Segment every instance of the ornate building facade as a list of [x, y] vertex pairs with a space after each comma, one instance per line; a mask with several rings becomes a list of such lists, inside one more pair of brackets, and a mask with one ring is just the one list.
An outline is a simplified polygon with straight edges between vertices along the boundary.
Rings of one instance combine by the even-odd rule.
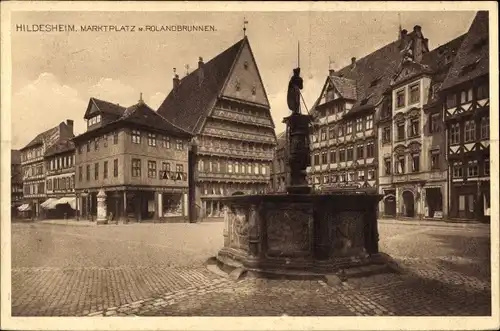
[[271, 166], [276, 139], [273, 121], [270, 114], [270, 106], [260, 74], [247, 37], [241, 40], [206, 63], [200, 57], [197, 69], [181, 79], [175, 74], [173, 81], [173, 88], [158, 110], [160, 114], [176, 125], [191, 133], [196, 137], [190, 152], [190, 168], [192, 175], [190, 182], [190, 204], [194, 214], [198, 217], [222, 216], [223, 205], [219, 200], [222, 196], [243, 193], [256, 193], [266, 191], [269, 187]]
[[331, 69], [323, 87], [322, 91], [311, 112], [315, 118], [314, 133], [312, 137], [311, 166], [308, 170], [309, 179], [315, 190], [362, 190], [376, 192], [378, 184], [378, 158], [376, 120], [383, 105], [384, 93], [389, 86], [391, 74], [396, 73], [400, 51], [397, 40], [358, 60], [352, 57], [350, 65], [343, 68], [337, 72]]
[[444, 118], [446, 124], [447, 138], [446, 154], [448, 159], [449, 194], [450, 200], [449, 211], [450, 217], [462, 219], [474, 219], [484, 221], [489, 221], [491, 204], [490, 155], [489, 58], [489, 25], [488, 12], [478, 12], [457, 54], [456, 59], [445, 80], [441, 91], [443, 100]]
[[429, 52], [426, 39], [419, 26], [415, 26], [413, 32], [408, 35], [403, 29], [400, 40], [400, 47], [402, 54], [398, 71], [393, 77], [386, 94], [386, 101], [378, 123], [379, 137], [379, 180], [380, 184], [379, 191], [384, 197], [379, 209], [381, 216], [404, 218], [434, 218], [441, 219], [447, 217], [447, 166], [443, 151], [445, 150], [445, 138], [441, 104], [439, 97], [439, 90], [453, 62], [464, 36], [459, 37]]
[[91, 97], [84, 117], [87, 121], [87, 131], [73, 139], [76, 148], [75, 161], [75, 189], [77, 197], [78, 216], [93, 219], [97, 212], [97, 194], [101, 189], [105, 192], [107, 211], [115, 220], [132, 221], [141, 221], [149, 219], [165, 221], [183, 221], [188, 215], [187, 201], [188, 181], [188, 146], [192, 135], [169, 122], [150, 108], [141, 100], [137, 104], [127, 108]]
[[287, 161], [288, 162], [286, 154], [286, 134], [287, 133], [283, 132], [277, 135], [277, 144], [272, 164], [271, 173], [271, 192], [278, 193], [286, 192], [286, 188], [290, 182], [290, 172]]
[[66, 123], [62, 122], [57, 126], [37, 135], [33, 140], [21, 149], [21, 165], [23, 177], [23, 204], [17, 209], [34, 218], [44, 217], [43, 210], [40, 205], [47, 199], [46, 186], [46, 167], [44, 157], [46, 151], [52, 146], [61, 140], [68, 139], [73, 137], [73, 120], [67, 120]]

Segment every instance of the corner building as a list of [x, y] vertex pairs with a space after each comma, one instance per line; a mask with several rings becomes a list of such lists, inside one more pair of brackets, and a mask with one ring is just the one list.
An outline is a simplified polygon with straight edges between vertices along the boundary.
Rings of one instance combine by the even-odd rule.
[[192, 174], [190, 181], [190, 202], [193, 218], [201, 218], [222, 216], [223, 204], [219, 199], [223, 196], [242, 193], [259, 193], [269, 190], [270, 173], [276, 141], [276, 137], [268, 99], [248, 38], [244, 38], [206, 63], [200, 57], [197, 69], [181, 79], [175, 73], [172, 90], [159, 108], [158, 113], [174, 124], [189, 132], [195, 137], [190, 153], [189, 168]]
[[123, 221], [142, 221], [150, 219], [170, 222], [186, 220], [188, 215], [187, 199], [188, 183], [188, 147], [191, 135], [169, 122], [150, 108], [141, 100], [136, 104], [127, 108], [91, 97], [84, 117], [87, 121], [87, 131], [74, 138], [76, 152], [75, 159], [76, 175], [75, 179], [78, 211], [78, 216], [90, 219], [95, 218], [97, 211], [97, 193], [102, 189], [105, 193], [108, 218]]

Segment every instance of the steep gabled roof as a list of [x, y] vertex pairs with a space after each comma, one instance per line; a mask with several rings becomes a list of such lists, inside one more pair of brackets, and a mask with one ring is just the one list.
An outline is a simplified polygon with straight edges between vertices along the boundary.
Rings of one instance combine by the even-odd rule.
[[489, 74], [489, 13], [486, 11], [478, 11], [458, 51], [456, 58], [443, 83], [442, 90], [448, 89], [469, 80], [485, 75]]
[[199, 124], [209, 113], [215, 101], [223, 87], [229, 75], [234, 62], [247, 40], [245, 37], [203, 65], [203, 82], [200, 84], [198, 73], [200, 69], [197, 69], [185, 77], [181, 79], [179, 86], [171, 91], [159, 108], [158, 113], [174, 124], [190, 132], [194, 132], [199, 128]]
[[45, 140], [46, 140], [51, 136], [55, 134], [59, 130], [59, 126], [56, 126], [39, 134], [25, 146], [21, 148], [21, 152], [23, 150], [34, 146], [43, 144]]
[[117, 104], [115, 104], [102, 100], [96, 99], [98, 98], [91, 97], [86, 111], [84, 117], [85, 120], [89, 117], [89, 113], [93, 105], [100, 111], [103, 113], [109, 114], [117, 116], [121, 116], [124, 112], [125, 108]]
[[175, 125], [153, 110], [144, 102], [140, 102], [130, 107], [126, 108], [123, 114], [116, 122], [127, 122], [136, 124], [160, 130], [164, 130], [169, 132], [175, 134], [183, 136], [191, 136], [191, 134], [183, 129]]
[[280, 133], [277, 136], [277, 147], [275, 148], [279, 149], [284, 148], [286, 143], [286, 133], [285, 131]]
[[367, 107], [372, 107], [379, 103], [382, 97], [384, 92], [389, 86], [392, 78], [397, 71], [401, 60], [400, 49], [401, 40], [397, 40], [389, 44], [356, 61], [354, 66], [349, 65], [334, 73], [334, 76], [346, 78], [356, 82], [356, 88], [357, 100], [353, 106], [352, 111], [355, 113], [357, 108], [363, 106], [363, 110]]
[[343, 77], [339, 77], [334, 75], [333, 76], [329, 76], [329, 78], [331, 82], [337, 90], [339, 94], [340, 94], [342, 98], [352, 100], [357, 100], [356, 83], [354, 80]]
[[62, 139], [64, 140], [60, 140], [46, 150], [44, 157], [46, 157], [70, 151], [75, 150], [75, 146], [72, 140], [70, 139]]

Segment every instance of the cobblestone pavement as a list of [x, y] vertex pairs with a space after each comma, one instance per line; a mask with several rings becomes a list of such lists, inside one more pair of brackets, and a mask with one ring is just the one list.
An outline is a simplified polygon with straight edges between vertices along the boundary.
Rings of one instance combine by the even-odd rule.
[[381, 275], [364, 279], [350, 280], [342, 285], [331, 287], [320, 281], [290, 281], [246, 279], [235, 282], [208, 271], [203, 263], [222, 246], [222, 223], [207, 223], [203, 224], [143, 224], [91, 227], [56, 226], [45, 224], [12, 224], [12, 316], [123, 316], [130, 315], [153, 316], [228, 316], [331, 315], [336, 316], [361, 315], [490, 315], [489, 234], [488, 229], [459, 229], [387, 224], [380, 224], [381, 250], [393, 256], [408, 271], [401, 275]]

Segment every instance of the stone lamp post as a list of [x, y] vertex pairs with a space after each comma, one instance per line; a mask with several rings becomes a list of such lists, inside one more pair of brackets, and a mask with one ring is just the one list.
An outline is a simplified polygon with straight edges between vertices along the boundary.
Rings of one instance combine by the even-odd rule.
[[97, 224], [107, 224], [107, 213], [106, 198], [106, 194], [102, 188], [98, 191], [97, 198]]

